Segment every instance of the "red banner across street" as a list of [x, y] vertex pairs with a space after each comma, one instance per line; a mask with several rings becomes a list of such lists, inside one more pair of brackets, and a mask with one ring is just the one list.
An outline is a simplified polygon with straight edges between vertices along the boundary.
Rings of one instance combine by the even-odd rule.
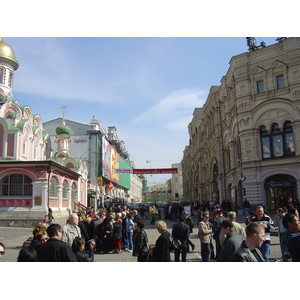
[[174, 174], [178, 173], [178, 168], [161, 168], [157, 169], [114, 169], [115, 174]]

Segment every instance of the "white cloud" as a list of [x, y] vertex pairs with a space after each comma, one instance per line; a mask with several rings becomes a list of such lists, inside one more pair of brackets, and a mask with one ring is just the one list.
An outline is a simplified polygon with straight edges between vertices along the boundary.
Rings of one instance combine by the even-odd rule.
[[159, 101], [159, 102], [148, 109], [145, 112], [133, 119], [133, 123], [138, 123], [151, 122], [156, 121], [164, 124], [164, 126], [172, 130], [185, 129], [190, 121], [191, 121], [194, 108], [203, 106], [205, 102], [206, 98], [206, 91], [203, 91], [195, 89], [181, 89], [173, 92]]

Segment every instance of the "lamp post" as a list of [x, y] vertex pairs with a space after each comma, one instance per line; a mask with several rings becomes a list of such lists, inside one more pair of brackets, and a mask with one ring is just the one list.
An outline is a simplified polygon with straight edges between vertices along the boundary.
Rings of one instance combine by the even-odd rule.
[[[152, 165], [150, 160], [148, 160], [145, 162], [150, 164], [150, 169], [152, 169]], [[151, 177], [153, 177], [153, 182], [155, 185], [154, 175], [150, 174]]]

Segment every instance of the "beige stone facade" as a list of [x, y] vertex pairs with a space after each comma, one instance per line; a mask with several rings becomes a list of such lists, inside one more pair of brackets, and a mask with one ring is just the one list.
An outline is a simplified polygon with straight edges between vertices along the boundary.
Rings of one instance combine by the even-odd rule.
[[184, 200], [193, 201], [221, 201], [229, 199], [235, 209], [241, 208], [244, 196], [248, 199], [253, 207], [258, 204], [265, 205], [268, 211], [284, 205], [284, 201], [289, 196], [298, 198], [300, 191], [300, 38], [289, 38], [282, 41], [258, 50], [242, 53], [231, 58], [229, 68], [226, 75], [221, 79], [221, 85], [211, 87], [207, 100], [202, 108], [195, 108], [193, 118], [188, 127], [190, 139], [190, 143], [184, 151], [184, 156], [182, 161], [184, 193]]

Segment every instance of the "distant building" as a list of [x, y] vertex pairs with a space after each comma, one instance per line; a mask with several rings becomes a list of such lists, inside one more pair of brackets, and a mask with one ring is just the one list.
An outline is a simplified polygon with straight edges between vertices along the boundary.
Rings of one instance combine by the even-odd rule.
[[[114, 202], [137, 202], [142, 200], [143, 182], [142, 176], [137, 176], [133, 174], [115, 174], [114, 169], [131, 169], [134, 165], [125, 147], [125, 143], [118, 138], [116, 127], [112, 126], [106, 131], [97, 118], [94, 116], [88, 124], [84, 124], [69, 120], [65, 120], [65, 124], [70, 128], [70, 134], [71, 138], [68, 141], [69, 148], [74, 157], [81, 159], [86, 163], [88, 170], [88, 185], [87, 206], [97, 209], [102, 205], [108, 205]], [[47, 131], [53, 145], [58, 143], [56, 132], [55, 132], [57, 124], [63, 122], [60, 118], [43, 123], [44, 127]]]
[[300, 38], [279, 38], [277, 43], [269, 46], [255, 47], [248, 38], [250, 52], [243, 53], [232, 57], [228, 71], [221, 80], [221, 86], [212, 86], [203, 108], [195, 108], [193, 119], [188, 127], [190, 142], [184, 151], [184, 156], [182, 161], [184, 198], [194, 201], [208, 201], [221, 202], [226, 199], [230, 200], [234, 208], [239, 209], [245, 196], [254, 207], [259, 204], [265, 206], [267, 210], [273, 210], [284, 205], [287, 197], [292, 197], [297, 200], [300, 192], [300, 169], [299, 165], [300, 153], [300, 115], [299, 111], [300, 103]]
[[178, 173], [172, 174], [172, 200], [181, 201], [183, 200], [189, 202], [189, 200], [187, 199], [183, 199], [183, 185], [182, 172], [182, 168], [181, 163], [175, 163], [177, 164], [172, 164], [172, 168], [176, 168], [178, 169]]
[[171, 188], [172, 183], [170, 178], [165, 184], [156, 184], [152, 186], [149, 186], [148, 189], [146, 198], [146, 202], [151, 203], [169, 202], [171, 198], [172, 193]]

